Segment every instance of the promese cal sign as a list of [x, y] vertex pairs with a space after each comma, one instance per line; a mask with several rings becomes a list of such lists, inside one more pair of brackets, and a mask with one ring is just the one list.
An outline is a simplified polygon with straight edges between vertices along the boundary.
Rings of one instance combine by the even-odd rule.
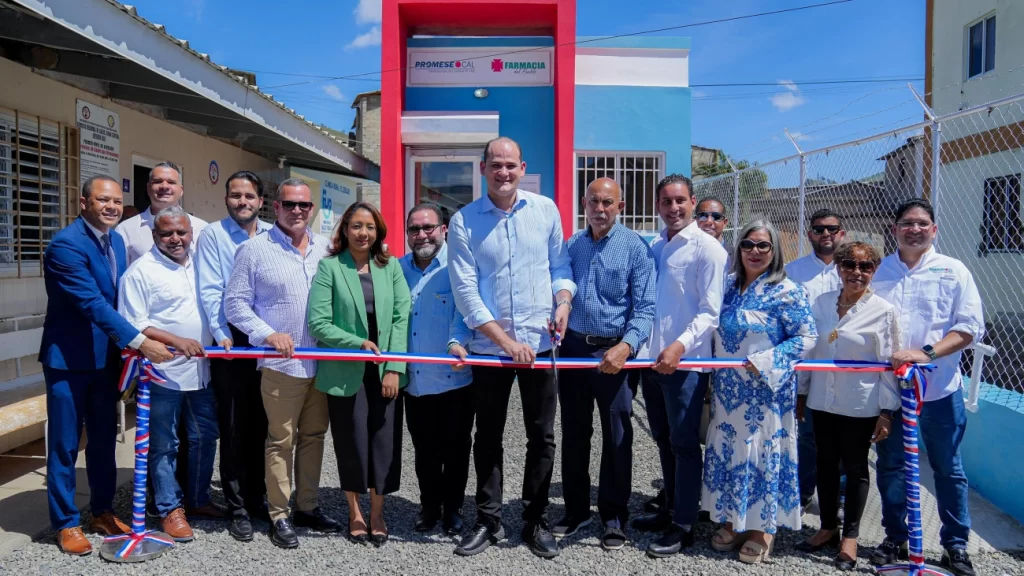
[[408, 52], [407, 69], [407, 86], [418, 87], [471, 86], [477, 87], [512, 86], [549, 86], [553, 84], [553, 49], [549, 47], [540, 48], [518, 47], [488, 47], [463, 49], [447, 48], [410, 48]]

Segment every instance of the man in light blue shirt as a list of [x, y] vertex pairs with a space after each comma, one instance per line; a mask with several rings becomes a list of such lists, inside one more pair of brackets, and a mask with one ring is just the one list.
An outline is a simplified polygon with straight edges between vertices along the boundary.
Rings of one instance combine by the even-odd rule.
[[[417, 532], [429, 532], [443, 516], [443, 530], [450, 535], [460, 534], [463, 526], [461, 510], [467, 484], [473, 425], [472, 373], [462, 367], [434, 364], [411, 364], [405, 402], [407, 423], [415, 452], [415, 468], [420, 490], [421, 510], [414, 527]], [[436, 204], [425, 203], [415, 206], [409, 213], [406, 226], [407, 239], [412, 251], [400, 260], [412, 297], [408, 349], [410, 353], [439, 355], [449, 353], [461, 358], [466, 356], [465, 345], [470, 337], [470, 331], [455, 305], [448, 270], [448, 260], [442, 212]]]
[[[487, 194], [464, 207], [451, 218], [449, 240], [449, 272], [456, 304], [473, 333], [467, 349], [474, 354], [511, 356], [514, 362], [531, 365], [537, 356], [550, 356], [549, 323], [564, 335], [575, 287], [557, 208], [547, 197], [517, 189], [526, 167], [519, 144], [508, 138], [499, 138], [487, 143], [481, 169], [487, 185]], [[512, 384], [518, 379], [528, 440], [523, 491], [523, 539], [533, 553], [547, 559], [558, 555], [558, 546], [547, 526], [546, 513], [555, 450], [554, 435], [557, 390], [552, 369], [474, 367], [472, 389], [477, 425], [474, 446], [474, 462], [478, 482], [476, 498], [478, 514], [476, 528], [457, 546], [457, 555], [476, 555], [505, 536], [501, 523], [503, 472], [503, 436]]]
[[[220, 476], [230, 519], [229, 533], [239, 541], [251, 541], [254, 535], [249, 515], [270, 521], [264, 502], [266, 492], [264, 446], [267, 434], [267, 421], [260, 391], [260, 376], [255, 359], [212, 359], [210, 363], [212, 387], [216, 396], [220, 436]], [[248, 336], [227, 322], [224, 306], [225, 289], [234, 267], [235, 254], [241, 244], [253, 237], [267, 232], [272, 226], [256, 217], [264, 201], [263, 183], [257, 175], [247, 170], [230, 175], [225, 184], [227, 217], [204, 228], [197, 242], [195, 259], [197, 264], [200, 303], [209, 321], [209, 330], [217, 344], [230, 350], [232, 346], [249, 347]]]

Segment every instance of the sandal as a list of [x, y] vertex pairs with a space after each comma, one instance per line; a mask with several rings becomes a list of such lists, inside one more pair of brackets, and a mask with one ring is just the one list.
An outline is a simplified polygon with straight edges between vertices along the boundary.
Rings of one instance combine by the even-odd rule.
[[747, 541], [742, 547], [739, 553], [739, 560], [744, 563], [751, 564], [759, 564], [768, 558], [773, 548], [774, 543], [774, 539], [769, 543], [767, 547], [755, 542]]
[[749, 533], [735, 533], [724, 527], [715, 532], [711, 540], [711, 545], [714, 550], [722, 552], [728, 552], [733, 550], [747, 539]]

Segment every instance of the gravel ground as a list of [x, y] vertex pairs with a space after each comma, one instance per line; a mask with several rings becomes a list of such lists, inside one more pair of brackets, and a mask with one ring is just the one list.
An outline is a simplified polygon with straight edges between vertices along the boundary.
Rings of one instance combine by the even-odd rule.
[[[300, 548], [282, 551], [269, 542], [266, 523], [254, 521], [258, 536], [250, 543], [238, 543], [227, 534], [225, 522], [197, 521], [193, 524], [197, 536], [194, 542], [182, 544], [160, 558], [141, 565], [105, 563], [96, 553], [79, 559], [61, 554], [55, 545], [53, 533], [44, 534], [32, 544], [0, 560], [0, 573], [19, 574], [290, 574], [448, 574], [481, 573], [496, 575], [533, 574], [671, 574], [675, 575], [782, 574], [789, 576], [835, 573], [829, 556], [807, 556], [794, 551], [793, 545], [813, 532], [812, 525], [800, 532], [780, 531], [774, 554], [766, 564], [759, 566], [742, 565], [733, 554], [715, 553], [708, 544], [713, 528], [709, 523], [696, 526], [697, 545], [673, 559], [651, 560], [643, 553], [653, 537], [630, 531], [631, 540], [623, 550], [608, 553], [599, 547], [598, 516], [590, 528], [562, 542], [562, 555], [552, 560], [540, 560], [521, 545], [521, 502], [519, 498], [526, 441], [521, 423], [518, 392], [513, 394], [505, 441], [506, 501], [504, 512], [507, 540], [477, 556], [465, 559], [454, 555], [455, 540], [440, 535], [439, 530], [425, 536], [411, 531], [419, 507], [411, 441], [405, 437], [402, 490], [387, 499], [386, 517], [392, 540], [381, 549], [350, 544], [341, 534], [323, 535], [299, 529]], [[655, 446], [649, 435], [642, 400], [636, 401], [634, 489], [630, 504], [632, 515], [641, 514], [642, 503], [658, 490], [661, 475]], [[343, 521], [348, 517], [344, 496], [339, 487], [335, 458], [329, 437], [326, 444], [320, 494], [322, 506], [328, 514]], [[973, 557], [979, 576], [1024, 575], [1024, 553], [984, 553]], [[563, 511], [561, 492], [560, 461], [556, 461], [549, 512], [552, 522], [560, 518]], [[129, 518], [130, 486], [120, 488], [115, 502], [120, 518]], [[591, 460], [592, 476], [596, 481], [599, 462], [599, 431]], [[468, 529], [476, 513], [471, 494], [466, 499], [465, 514]], [[862, 542], [860, 572], [870, 573], [865, 550], [877, 542]], [[100, 542], [99, 536], [89, 535], [96, 548]], [[476, 484], [471, 468], [470, 493]], [[221, 498], [215, 475], [215, 498]], [[368, 498], [363, 500], [363, 510], [369, 512]], [[596, 502], [596, 486], [591, 499]]]

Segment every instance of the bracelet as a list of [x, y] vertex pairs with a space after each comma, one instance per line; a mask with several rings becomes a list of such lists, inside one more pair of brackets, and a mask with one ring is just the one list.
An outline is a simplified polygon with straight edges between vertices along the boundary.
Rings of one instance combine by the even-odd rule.
[[449, 343], [446, 349], [446, 353], [448, 353], [450, 354], [452, 346], [460, 344], [456, 341], [453, 341]]
[[572, 309], [572, 305], [570, 300], [559, 300], [556, 305], [556, 309], [561, 306], [563, 305], [567, 305], [569, 307], [570, 313]]

